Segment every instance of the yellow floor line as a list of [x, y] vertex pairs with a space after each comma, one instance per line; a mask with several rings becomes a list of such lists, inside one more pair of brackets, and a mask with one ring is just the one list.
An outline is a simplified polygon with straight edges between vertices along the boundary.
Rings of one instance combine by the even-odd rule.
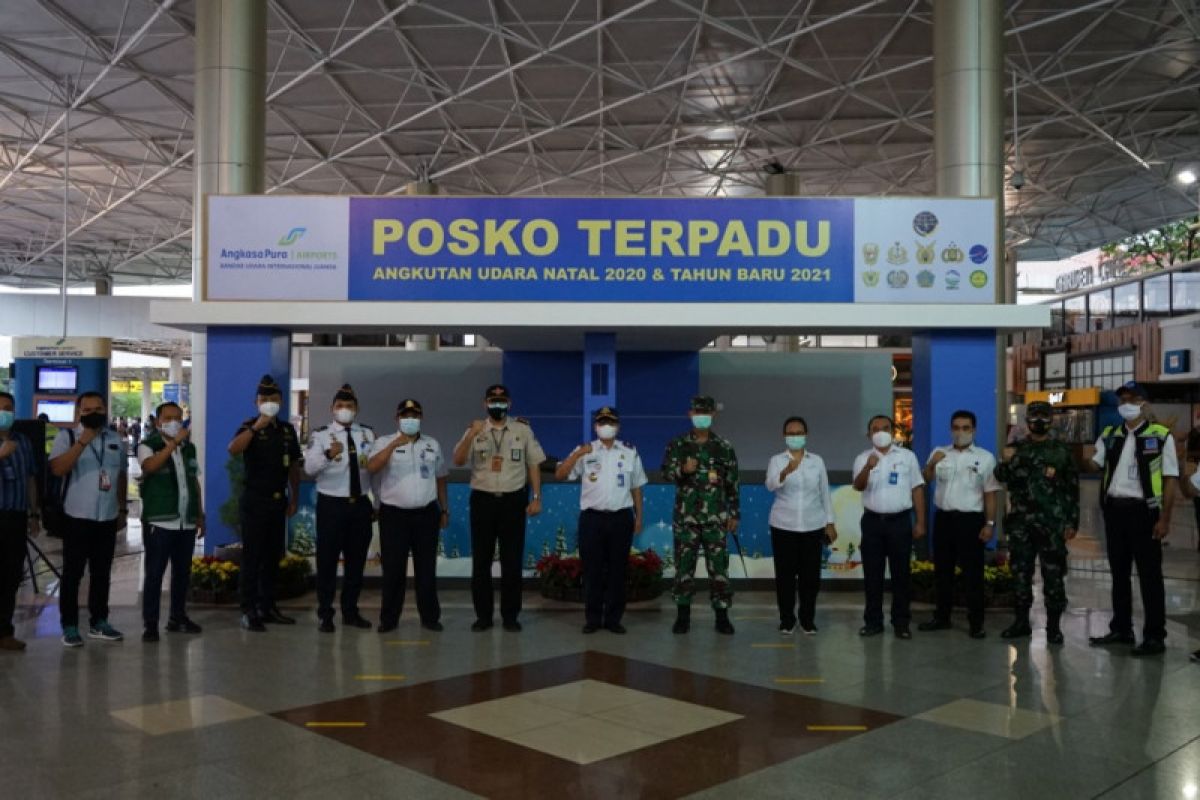
[[387, 645], [398, 646], [425, 646], [430, 644], [430, 640], [391, 640], [386, 642]]
[[784, 677], [783, 677], [775, 677], [775, 683], [782, 684], [819, 684], [824, 682], [823, 678]]
[[787, 649], [795, 649], [795, 645], [788, 643], [754, 643], [750, 645], [753, 648]]
[[307, 728], [362, 728], [366, 727], [366, 722], [315, 722], [311, 721], [305, 723]]
[[833, 732], [856, 731], [864, 731], [868, 730], [867, 726], [861, 725], [808, 725], [807, 730], [811, 732]]
[[372, 674], [363, 674], [361, 675], [356, 675], [354, 679], [362, 681], [402, 681], [406, 679], [406, 676], [402, 675]]

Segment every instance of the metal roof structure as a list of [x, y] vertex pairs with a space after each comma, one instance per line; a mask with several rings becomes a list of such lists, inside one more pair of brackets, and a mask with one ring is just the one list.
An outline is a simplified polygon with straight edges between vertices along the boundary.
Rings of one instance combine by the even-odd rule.
[[[266, 170], [269, 193], [397, 194], [415, 180], [430, 180], [452, 194], [647, 195], [732, 196], [761, 194], [768, 167], [796, 172], [804, 195], [928, 194], [932, 192], [932, 4], [922, 0], [266, 0], [269, 5]], [[0, 6], [0, 283], [30, 286], [58, 283], [62, 272], [64, 163], [69, 152], [69, 267], [73, 282], [173, 283], [191, 280], [194, 0], [5, 0]], [[1171, 179], [1177, 170], [1200, 163], [1200, 6], [1192, 0], [1010, 0], [1005, 16], [1009, 172], [1013, 165], [1013, 91], [1024, 187], [1006, 192], [1009, 242], [1023, 259], [1054, 259], [1195, 213], [1196, 199]]]

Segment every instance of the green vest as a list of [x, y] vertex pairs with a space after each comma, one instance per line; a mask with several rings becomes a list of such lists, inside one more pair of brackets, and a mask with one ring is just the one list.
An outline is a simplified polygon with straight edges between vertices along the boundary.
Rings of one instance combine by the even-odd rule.
[[[1158, 423], [1148, 423], [1135, 433], [1135, 459], [1144, 497], [1151, 508], [1161, 507], [1163, 490], [1162, 461], [1163, 450], [1166, 446], [1170, 429]], [[1125, 425], [1106, 427], [1102, 433], [1105, 449], [1105, 465], [1102, 480], [1101, 499], [1105, 498], [1125, 441], [1127, 430]]]
[[[174, 458], [170, 457], [158, 471], [143, 476], [141, 487], [141, 495], [144, 520], [148, 523], [163, 521], [173, 521], [179, 518], [178, 482]], [[180, 452], [185, 469], [188, 488], [188, 498], [185, 523], [186, 527], [194, 527], [198, 520], [200, 489], [198, 478], [198, 464], [195, 447], [189, 439], [183, 446]], [[155, 432], [140, 442], [157, 454], [166, 447], [166, 443], [159, 432]]]

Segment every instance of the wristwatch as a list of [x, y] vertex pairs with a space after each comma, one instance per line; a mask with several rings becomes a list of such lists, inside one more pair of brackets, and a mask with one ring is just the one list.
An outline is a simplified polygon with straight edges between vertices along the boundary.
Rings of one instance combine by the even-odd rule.
[[986, 521], [985, 525], [988, 526], [994, 527], [995, 525], [995, 521], [993, 520], [990, 520]]

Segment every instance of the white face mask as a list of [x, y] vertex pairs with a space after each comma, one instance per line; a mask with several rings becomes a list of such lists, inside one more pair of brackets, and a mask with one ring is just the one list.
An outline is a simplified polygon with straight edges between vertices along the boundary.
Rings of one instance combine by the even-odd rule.
[[170, 421], [162, 424], [161, 427], [161, 431], [169, 437], [174, 438], [178, 436], [183, 429], [183, 425], [181, 421]]
[[872, 444], [879, 449], [886, 449], [892, 444], [893, 440], [892, 434], [887, 431], [877, 431], [871, 435]]
[[401, 418], [399, 421], [399, 431], [405, 435], [411, 436], [419, 433], [422, 421], [418, 418]]
[[356, 413], [353, 409], [345, 408], [340, 408], [335, 410], [333, 415], [335, 420], [340, 424], [347, 425], [354, 421]]
[[1142, 405], [1134, 403], [1123, 403], [1118, 406], [1118, 413], [1124, 420], [1129, 421], [1137, 419], [1142, 413]]
[[260, 413], [265, 416], [273, 418], [280, 412], [280, 404], [272, 401], [260, 403], [258, 408]]
[[969, 432], [960, 432], [953, 432], [953, 441], [956, 446], [965, 448], [971, 445], [973, 441], [973, 434]]
[[614, 440], [618, 430], [617, 426], [609, 424], [599, 425], [596, 428], [596, 433], [601, 440]]

